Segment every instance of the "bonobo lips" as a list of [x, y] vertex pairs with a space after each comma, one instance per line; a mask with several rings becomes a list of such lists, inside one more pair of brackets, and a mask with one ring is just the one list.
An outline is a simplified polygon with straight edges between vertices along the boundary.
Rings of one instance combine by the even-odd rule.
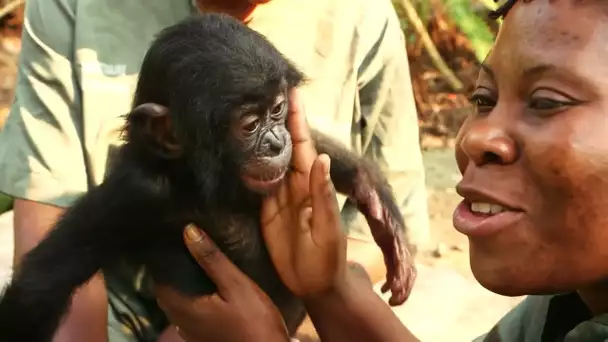
[[257, 192], [268, 192], [273, 190], [277, 186], [278, 186], [283, 179], [287, 171], [288, 167], [283, 167], [278, 169], [270, 170], [269, 169], [263, 170], [248, 170], [243, 176], [243, 180], [246, 186], [250, 189]]

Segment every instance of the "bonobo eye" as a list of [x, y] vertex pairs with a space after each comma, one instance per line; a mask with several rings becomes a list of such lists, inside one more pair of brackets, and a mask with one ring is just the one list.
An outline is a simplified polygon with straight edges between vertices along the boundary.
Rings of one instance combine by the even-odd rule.
[[256, 132], [260, 124], [260, 119], [256, 116], [246, 116], [248, 117], [244, 117], [241, 121], [241, 126], [243, 131], [247, 134], [251, 134]]
[[272, 107], [270, 113], [272, 117], [277, 118], [281, 117], [284, 111], [286, 104], [286, 103], [285, 99], [282, 99]]

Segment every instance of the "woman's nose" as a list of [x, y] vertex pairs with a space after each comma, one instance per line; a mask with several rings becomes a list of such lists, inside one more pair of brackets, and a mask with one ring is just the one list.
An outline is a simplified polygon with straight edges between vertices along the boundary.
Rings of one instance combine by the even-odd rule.
[[500, 127], [486, 123], [479, 123], [470, 126], [468, 130], [463, 137], [459, 146], [462, 151], [475, 165], [480, 166], [487, 164], [498, 164], [503, 165], [510, 164], [516, 161], [518, 157], [518, 153], [516, 143], [511, 139], [506, 131]]

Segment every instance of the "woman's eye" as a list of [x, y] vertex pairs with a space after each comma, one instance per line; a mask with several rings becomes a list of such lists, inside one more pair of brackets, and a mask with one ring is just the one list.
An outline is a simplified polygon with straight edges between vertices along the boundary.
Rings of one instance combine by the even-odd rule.
[[475, 94], [470, 97], [469, 101], [477, 108], [478, 112], [483, 113], [491, 111], [494, 106], [496, 105], [496, 101], [492, 98], [486, 95], [480, 94]]
[[539, 110], [553, 110], [558, 109], [568, 104], [563, 101], [559, 101], [547, 98], [531, 98], [528, 105], [530, 109]]
[[552, 115], [567, 109], [568, 108], [582, 103], [581, 101], [577, 100], [570, 96], [554, 89], [546, 88], [537, 88], [529, 97], [527, 107], [536, 113], [533, 114], [543, 116]]

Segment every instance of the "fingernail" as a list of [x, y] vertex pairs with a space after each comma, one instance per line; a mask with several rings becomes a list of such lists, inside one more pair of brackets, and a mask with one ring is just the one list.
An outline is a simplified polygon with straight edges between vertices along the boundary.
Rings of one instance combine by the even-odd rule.
[[331, 160], [331, 158], [327, 155], [323, 155], [324, 159], [326, 159], [326, 160], [324, 164], [324, 168], [325, 174], [327, 179], [330, 179]]
[[186, 234], [188, 238], [191, 242], [200, 242], [203, 238], [203, 236], [198, 228], [192, 224], [189, 224], [186, 228]]

